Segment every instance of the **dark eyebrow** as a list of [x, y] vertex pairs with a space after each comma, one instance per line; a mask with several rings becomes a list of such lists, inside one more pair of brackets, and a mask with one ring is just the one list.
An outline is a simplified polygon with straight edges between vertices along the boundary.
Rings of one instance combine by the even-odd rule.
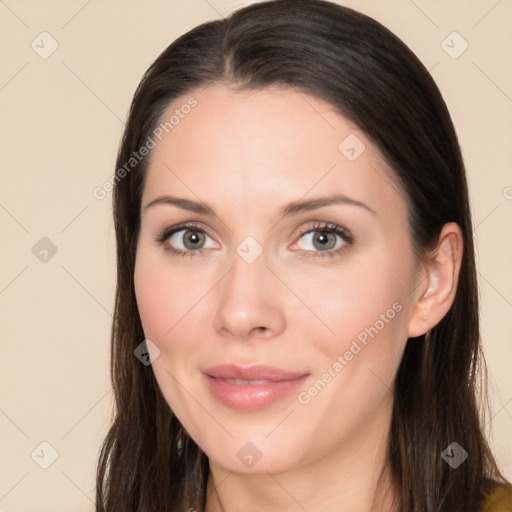
[[204, 202], [200, 203], [185, 198], [181, 198], [169, 195], [165, 195], [156, 198], [143, 207], [143, 211], [145, 211], [151, 207], [158, 205], [173, 205], [183, 209], [191, 211], [200, 214], [216, 216], [214, 209]]
[[[356, 206], [363, 208], [375, 215], [379, 215], [374, 210], [365, 204], [357, 200], [348, 197], [342, 194], [327, 196], [323, 196], [307, 200], [302, 200], [294, 201], [283, 207], [278, 211], [279, 215], [283, 217], [313, 210], [335, 204], [342, 204]], [[214, 209], [209, 205], [203, 202], [199, 203], [185, 198], [181, 198], [169, 195], [165, 195], [156, 198], [143, 207], [143, 212], [149, 208], [158, 205], [171, 205], [200, 214], [213, 216], [217, 216]]]
[[300, 200], [292, 202], [279, 210], [279, 212], [282, 217], [316, 209], [335, 204], [342, 204], [361, 207], [375, 215], [379, 215], [374, 210], [364, 203], [362, 202], [348, 197], [343, 194], [335, 194], [337, 195], [326, 196], [322, 196], [307, 200]]

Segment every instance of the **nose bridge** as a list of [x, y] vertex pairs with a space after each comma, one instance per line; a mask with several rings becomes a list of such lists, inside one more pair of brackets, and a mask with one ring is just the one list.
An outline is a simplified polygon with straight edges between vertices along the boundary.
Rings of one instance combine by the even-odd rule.
[[258, 285], [265, 281], [264, 274], [269, 271], [266, 267], [267, 262], [267, 258], [262, 246], [252, 237], [247, 237], [236, 247], [231, 259], [231, 269], [229, 279], [229, 283], [231, 291], [256, 294], [261, 293], [262, 289]]
[[273, 276], [267, 267], [268, 259], [262, 246], [252, 237], [246, 237], [235, 249], [230, 258], [230, 269], [217, 292], [217, 302], [214, 322], [217, 330], [224, 333], [229, 332], [235, 337], [242, 339], [247, 337], [253, 329], [258, 330], [264, 328], [268, 331], [279, 331], [282, 327], [283, 315], [273, 281]]

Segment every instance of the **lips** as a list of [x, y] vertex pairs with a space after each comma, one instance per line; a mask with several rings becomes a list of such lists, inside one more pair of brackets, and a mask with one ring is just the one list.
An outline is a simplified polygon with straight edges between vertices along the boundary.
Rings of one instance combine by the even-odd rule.
[[217, 400], [228, 407], [244, 411], [254, 411], [263, 409], [276, 402], [284, 399], [305, 382], [309, 374], [305, 372], [295, 372], [267, 365], [257, 365], [246, 367], [234, 365], [221, 365], [209, 368], [203, 371], [203, 376], [210, 394]]
[[260, 385], [269, 384], [270, 382], [274, 382], [276, 381], [264, 380], [255, 380], [233, 379], [223, 379], [217, 378], [217, 380], [227, 382], [231, 384], [238, 385]]
[[229, 364], [216, 366], [203, 371], [211, 377], [218, 379], [229, 379], [251, 381], [268, 381], [275, 382], [287, 380], [294, 380], [307, 374], [307, 372], [295, 372], [289, 371], [276, 367], [265, 365], [256, 365], [245, 367]]

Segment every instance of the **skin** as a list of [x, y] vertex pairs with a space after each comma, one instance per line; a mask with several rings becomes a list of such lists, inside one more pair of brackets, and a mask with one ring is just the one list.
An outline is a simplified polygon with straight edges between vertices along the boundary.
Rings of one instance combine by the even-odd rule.
[[[406, 202], [385, 162], [364, 134], [322, 100], [284, 87], [237, 93], [225, 85], [216, 84], [177, 99], [169, 108], [169, 115], [192, 95], [199, 103], [152, 151], [143, 194], [134, 283], [144, 333], [161, 351], [151, 366], [164, 397], [189, 434], [210, 459], [206, 510], [358, 511], [395, 511], [389, 498], [394, 490], [385, 453], [393, 400], [392, 387], [407, 339], [424, 333], [446, 315], [455, 295], [463, 241], [457, 224], [447, 223], [440, 234], [438, 249], [423, 262], [416, 261], [409, 234]], [[241, 412], [218, 402], [203, 384], [200, 370], [223, 362], [244, 365], [260, 363], [311, 374], [301, 390], [308, 390], [347, 350], [364, 329], [375, 324], [395, 303], [402, 307], [350, 361], [306, 404], [299, 402], [296, 392], [261, 411]], [[184, 222], [197, 222], [207, 235], [195, 245], [204, 251], [193, 257], [172, 255], [165, 247], [188, 250], [183, 236], [192, 234], [184, 230], [160, 244], [155, 240], [162, 229]], [[354, 236], [352, 245], [337, 235], [328, 235], [330, 242], [345, 249], [333, 257], [322, 257], [322, 246], [300, 232], [322, 222], [342, 226]], [[341, 193], [374, 210], [350, 204], [336, 204], [282, 218], [277, 211], [288, 202]], [[173, 205], [160, 204], [145, 208], [151, 201], [167, 193], [212, 205], [217, 216], [194, 213]], [[348, 160], [337, 147], [350, 134], [355, 134], [366, 148], [355, 161]], [[235, 250], [250, 234], [263, 252], [249, 264]], [[236, 454], [249, 441], [261, 452], [261, 459], [249, 469]]]

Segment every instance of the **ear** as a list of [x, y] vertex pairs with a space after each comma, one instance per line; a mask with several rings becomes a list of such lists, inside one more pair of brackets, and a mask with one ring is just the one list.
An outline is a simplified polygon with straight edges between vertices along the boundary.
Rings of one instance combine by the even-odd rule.
[[440, 233], [437, 246], [428, 256], [427, 260], [422, 265], [422, 270], [408, 327], [408, 337], [414, 337], [421, 336], [438, 323], [446, 314], [450, 308], [455, 298], [462, 258], [463, 244], [462, 232], [458, 224], [451, 222], [444, 225]]

